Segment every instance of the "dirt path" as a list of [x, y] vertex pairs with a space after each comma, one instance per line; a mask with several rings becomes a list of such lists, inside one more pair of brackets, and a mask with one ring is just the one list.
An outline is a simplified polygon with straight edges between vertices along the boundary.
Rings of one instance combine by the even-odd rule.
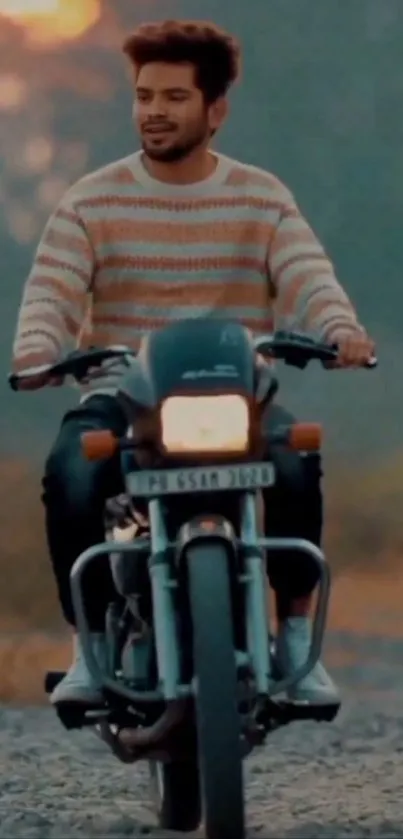
[[[344, 708], [333, 725], [298, 724], [272, 735], [265, 748], [251, 758], [246, 765], [249, 835], [258, 839], [273, 837], [329, 837], [403, 837], [403, 619], [398, 620], [398, 601], [386, 592], [375, 617], [368, 588], [365, 602], [367, 609], [342, 609], [329, 637], [327, 659], [344, 692]], [[144, 767], [126, 767], [114, 761], [104, 746], [90, 732], [66, 734], [47, 707], [19, 708], [4, 705], [0, 711], [0, 837], [100, 837], [163, 837], [162, 833], [155, 829]], [[380, 631], [382, 608], [388, 630], [386, 638]], [[380, 584], [375, 582], [372, 591], [379, 596]]]

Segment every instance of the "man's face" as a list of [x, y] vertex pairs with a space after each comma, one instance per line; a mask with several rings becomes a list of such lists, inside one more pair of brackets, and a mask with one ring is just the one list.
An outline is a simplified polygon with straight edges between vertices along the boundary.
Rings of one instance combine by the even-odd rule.
[[205, 103], [202, 92], [195, 84], [194, 67], [188, 64], [175, 64], [155, 62], [144, 65], [138, 75], [136, 85], [136, 99], [134, 113], [138, 130], [142, 141], [143, 149], [150, 158], [158, 161], [171, 162], [181, 160], [202, 144], [207, 142], [212, 132], [218, 128], [222, 118], [216, 103], [209, 107]]

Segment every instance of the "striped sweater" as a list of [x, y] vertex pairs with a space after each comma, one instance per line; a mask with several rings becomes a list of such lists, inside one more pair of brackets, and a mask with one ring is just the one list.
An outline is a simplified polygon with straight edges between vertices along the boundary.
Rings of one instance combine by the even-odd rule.
[[[353, 306], [336, 280], [332, 265], [315, 235], [300, 212], [290, 191], [274, 175], [218, 154], [216, 171], [207, 180], [191, 185], [173, 185], [154, 180], [143, 167], [141, 151], [89, 174], [69, 189], [45, 227], [23, 295], [13, 350], [13, 369], [17, 372], [58, 360], [67, 350], [78, 346], [124, 344], [136, 349], [143, 334], [165, 323], [186, 317], [213, 316], [235, 318], [257, 334], [271, 331], [273, 326], [292, 327], [331, 341], [343, 332], [360, 329]], [[85, 392], [115, 392], [117, 368], [92, 379], [81, 389]]]

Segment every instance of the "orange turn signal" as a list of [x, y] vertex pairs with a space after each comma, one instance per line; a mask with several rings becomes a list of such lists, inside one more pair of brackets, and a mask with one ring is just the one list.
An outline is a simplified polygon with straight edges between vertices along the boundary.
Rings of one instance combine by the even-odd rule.
[[81, 436], [81, 444], [82, 450], [87, 460], [93, 461], [111, 457], [116, 453], [119, 443], [119, 439], [109, 430], [85, 431]]
[[323, 434], [322, 424], [316, 423], [295, 423], [289, 428], [288, 443], [289, 447], [296, 451], [304, 452], [312, 452], [320, 450], [322, 444]]

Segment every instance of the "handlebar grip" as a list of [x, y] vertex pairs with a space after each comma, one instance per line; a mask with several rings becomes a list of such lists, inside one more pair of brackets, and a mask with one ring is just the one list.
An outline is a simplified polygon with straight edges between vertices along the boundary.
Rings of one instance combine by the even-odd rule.
[[8, 383], [11, 389], [16, 392], [20, 388], [18, 387], [20, 376], [19, 378], [18, 374], [13, 373], [8, 375]]
[[[362, 369], [373, 369], [377, 367], [378, 365], [378, 360], [377, 356], [372, 356], [369, 361], [362, 365]], [[337, 357], [338, 349], [338, 345], [333, 343], [330, 347], [330, 348], [335, 354]]]

